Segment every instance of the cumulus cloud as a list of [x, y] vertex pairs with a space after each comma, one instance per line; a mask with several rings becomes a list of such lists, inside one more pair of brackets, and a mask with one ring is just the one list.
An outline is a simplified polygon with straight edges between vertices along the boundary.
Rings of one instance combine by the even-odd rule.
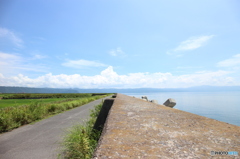
[[117, 49], [112, 49], [114, 50], [109, 51], [109, 54], [112, 56], [116, 56], [125, 57], [126, 55], [119, 46]]
[[177, 48], [171, 50], [167, 52], [167, 54], [172, 55], [181, 56], [182, 54], [182, 52], [196, 49], [202, 46], [208, 41], [212, 38], [214, 37], [214, 35], [210, 35], [208, 36], [202, 36], [196, 37], [192, 37], [180, 43], [180, 45], [176, 47]]
[[79, 60], [67, 60], [66, 62], [62, 63], [63, 66], [75, 68], [80, 69], [88, 67], [103, 67], [108, 66], [104, 64], [99, 62], [86, 60], [82, 59]]
[[217, 65], [219, 67], [230, 67], [239, 66], [240, 64], [240, 54], [237, 54], [232, 57], [228, 59], [218, 62]]
[[9, 42], [15, 45], [16, 46], [21, 48], [22, 46], [23, 48], [23, 40], [20, 38], [13, 32], [5, 28], [1, 28], [0, 26], [0, 39], [6, 43], [7, 42]]
[[112, 66], [110, 66], [104, 70], [97, 75], [91, 76], [84, 76], [77, 74], [69, 75], [63, 74], [57, 75], [53, 75], [50, 73], [33, 79], [28, 77], [21, 74], [13, 77], [6, 77], [0, 74], [0, 81], [1, 85], [10, 86], [17, 86], [40, 87], [65, 88], [145, 88], [169, 88], [186, 87], [204, 85], [234, 85], [234, 78], [227, 76], [232, 72], [225, 71], [221, 71], [209, 72], [205, 71], [201, 72], [197, 72], [193, 74], [181, 75], [177, 76], [170, 73], [163, 73], [159, 72], [153, 73], [144, 72], [136, 73], [132, 73], [125, 75], [120, 75], [114, 71]]

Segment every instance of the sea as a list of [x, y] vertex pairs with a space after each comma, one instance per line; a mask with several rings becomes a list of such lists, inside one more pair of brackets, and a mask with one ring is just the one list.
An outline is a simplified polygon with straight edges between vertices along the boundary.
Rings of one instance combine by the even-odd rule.
[[170, 92], [138, 93], [121, 93], [129, 96], [133, 96], [139, 98], [141, 98], [141, 96], [147, 96], [149, 100], [157, 100], [159, 104], [163, 104], [167, 99], [171, 98], [175, 99], [176, 103], [177, 103], [175, 107], [174, 108], [188, 112], [203, 116], [224, 122], [235, 125], [240, 126], [240, 91], [228, 91], [226, 92]]

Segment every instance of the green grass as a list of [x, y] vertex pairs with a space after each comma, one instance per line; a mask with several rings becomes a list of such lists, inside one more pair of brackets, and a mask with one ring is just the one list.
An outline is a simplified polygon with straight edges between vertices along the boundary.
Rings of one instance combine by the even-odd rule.
[[62, 145], [63, 143], [64, 148], [63, 152], [59, 156], [59, 158], [62, 158], [67, 159], [65, 158], [74, 159], [76, 158], [81, 159], [88, 159], [92, 158], [92, 156], [97, 145], [99, 137], [100, 137], [101, 133], [100, 131], [93, 130], [93, 128], [94, 124], [102, 106], [102, 104], [96, 106], [95, 107], [92, 111], [91, 109], [90, 119], [85, 122], [86, 123], [74, 125], [65, 136]]
[[88, 93], [18, 93], [14, 94], [0, 94], [0, 97], [4, 99], [23, 99], [40, 98], [78, 98], [94, 96], [96, 94]]
[[[79, 98], [75, 98], [76, 100], [65, 99], [61, 101], [50, 102], [51, 100], [47, 102], [32, 102], [31, 104], [27, 105], [13, 107], [9, 107], [1, 108], [0, 111], [0, 133], [8, 131], [18, 127], [22, 125], [26, 124], [45, 118], [54, 114], [57, 114], [72, 108], [80, 106], [90, 102], [97, 99], [104, 97], [105, 96], [88, 96], [90, 97]], [[8, 100], [10, 99], [5, 99]], [[21, 99], [24, 100], [26, 99]]]
[[[36, 102], [43, 103], [47, 103], [59, 101], [63, 101], [67, 99], [65, 98], [48, 98], [44, 99], [4, 99], [0, 100], [0, 109], [3, 108], [13, 106], [13, 107], [25, 105], [29, 105]], [[72, 100], [74, 100], [73, 98]]]
[[14, 94], [9, 94], [5, 93], [7, 94], [3, 93], [1, 95], [0, 93], [0, 97], [7, 97], [12, 95]]

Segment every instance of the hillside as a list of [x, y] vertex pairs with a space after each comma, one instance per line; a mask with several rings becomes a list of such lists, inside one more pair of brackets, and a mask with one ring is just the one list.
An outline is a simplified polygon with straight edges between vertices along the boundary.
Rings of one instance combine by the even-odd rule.
[[73, 89], [67, 89], [51, 88], [39, 88], [23, 87], [14, 87], [4, 86], [0, 86], [0, 93], [78, 93], [78, 91]]
[[145, 93], [164, 92], [210, 92], [229, 91], [240, 91], [240, 86], [201, 86], [185, 88], [128, 88], [124, 89], [108, 88], [99, 89], [95, 88], [87, 89], [81, 89], [77, 88], [71, 89], [51, 88], [41, 88], [21, 87], [14, 87], [4, 86], [0, 86], [0, 93]]

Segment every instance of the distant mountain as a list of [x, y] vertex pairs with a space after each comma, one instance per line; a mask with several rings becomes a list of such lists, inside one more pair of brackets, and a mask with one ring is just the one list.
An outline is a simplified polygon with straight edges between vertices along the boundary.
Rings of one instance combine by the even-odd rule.
[[240, 91], [240, 86], [198, 86], [196, 87], [191, 87], [186, 89], [189, 91], [201, 91], [199, 92], [208, 91]]
[[145, 93], [164, 92], [208, 92], [227, 91], [240, 91], [240, 86], [201, 86], [185, 88], [147, 88], [119, 89], [114, 88], [94, 89], [81, 89], [77, 88], [71, 89], [49, 88], [40, 88], [20, 87], [14, 87], [0, 86], [0, 93]]
[[198, 87], [180, 88], [143, 88], [125, 89], [117, 89], [113, 88], [103, 89], [77, 89], [79, 93], [146, 93], [163, 92], [209, 92], [226, 91], [240, 91], [240, 86], [198, 86]]
[[76, 90], [72, 89], [66, 89], [50, 88], [39, 88], [23, 87], [14, 87], [4, 86], [0, 86], [0, 93], [80, 93]]
[[104, 89], [76, 89], [80, 92], [78, 93], [146, 93], [150, 92], [148, 93], [157, 92], [165, 92], [184, 91], [183, 89], [178, 89], [180, 88], [176, 89], [170, 88], [165, 89], [151, 88], [135, 88], [129, 89], [131, 88], [127, 89], [128, 88], [124, 89], [120, 89], [110, 88], [106, 89], [102, 88]]

